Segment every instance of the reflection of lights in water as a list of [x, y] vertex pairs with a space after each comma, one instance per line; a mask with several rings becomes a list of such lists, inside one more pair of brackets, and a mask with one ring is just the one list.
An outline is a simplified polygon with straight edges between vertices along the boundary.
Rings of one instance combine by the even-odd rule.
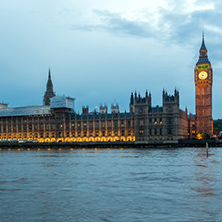
[[203, 149], [196, 149], [197, 155], [193, 158], [195, 165], [194, 164], [194, 169], [195, 181], [197, 181], [197, 183], [193, 183], [194, 187], [191, 188], [191, 190], [195, 191], [201, 195], [204, 196], [214, 196], [214, 188], [216, 179], [212, 173], [211, 170], [211, 163], [218, 164], [218, 162], [213, 161], [209, 161], [209, 157], [211, 157], [214, 155], [209, 153], [213, 151], [211, 150], [209, 150], [208, 159], [207, 157], [206, 148], [201, 148]]

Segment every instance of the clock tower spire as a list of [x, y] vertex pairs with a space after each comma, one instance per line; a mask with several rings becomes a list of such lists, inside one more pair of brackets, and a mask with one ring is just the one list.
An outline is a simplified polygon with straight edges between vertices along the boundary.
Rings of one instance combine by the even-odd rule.
[[212, 108], [212, 80], [213, 78], [212, 73], [212, 69], [211, 64], [208, 58], [207, 52], [207, 48], [206, 48], [204, 39], [204, 35], [203, 33], [201, 47], [199, 51], [199, 58], [194, 71], [195, 75], [195, 89], [196, 111], [196, 135], [199, 133], [206, 133], [210, 135], [211, 137], [213, 134], [213, 129]]

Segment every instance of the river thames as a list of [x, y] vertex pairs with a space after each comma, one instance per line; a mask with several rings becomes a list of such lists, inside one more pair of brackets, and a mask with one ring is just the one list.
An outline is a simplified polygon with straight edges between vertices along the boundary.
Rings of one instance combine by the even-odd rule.
[[37, 221], [53, 222], [62, 221], [86, 222], [113, 221], [117, 222], [154, 221], [222, 221], [222, 148], [210, 148], [208, 159], [204, 148], [172, 148], [170, 149], [89, 149], [65, 150], [35, 150], [31, 151], [3, 150], [0, 153], [0, 222], [7, 222], [20, 221], [24, 222]]

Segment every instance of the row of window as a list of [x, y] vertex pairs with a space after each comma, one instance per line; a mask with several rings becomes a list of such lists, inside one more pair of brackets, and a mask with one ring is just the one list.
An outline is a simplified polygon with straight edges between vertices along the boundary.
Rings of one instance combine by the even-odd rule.
[[[18, 136], [19, 139], [23, 134], [23, 137], [27, 137], [27, 136], [31, 138], [33, 137], [36, 138], [41, 137], [39, 138], [48, 137], [55, 137], [56, 134], [59, 137], [76, 137], [76, 136], [80, 137], [84, 136], [83, 137], [91, 136], [89, 137], [100, 136], [130, 136], [134, 133], [129, 130], [127, 131], [122, 130], [120, 131], [100, 131], [96, 130], [98, 131], [80, 131], [74, 132], [76, 131], [68, 132], [48, 132], [42, 133], [44, 132], [36, 133], [37, 132], [31, 133], [32, 132], [28, 133], [8, 133], [7, 135], [9, 139], [15, 138]], [[0, 138], [1, 140], [1, 136], [6, 137], [6, 135], [5, 133], [1, 134], [0, 132]]]
[[[155, 125], [162, 125], [163, 121], [162, 123], [162, 118], [157, 119], [157, 118], [152, 119], [151, 117], [149, 120], [150, 125], [151, 124], [153, 123]], [[168, 118], [167, 119], [167, 125], [172, 125], [172, 121], [173, 122], [171, 117], [170, 117]], [[146, 123], [145, 122], [144, 119], [140, 119], [139, 121], [139, 125], [142, 126]]]
[[[155, 130], [149, 129], [148, 132], [149, 133], [148, 136], [158, 135], [162, 135], [162, 128], [158, 129], [153, 129]], [[168, 128], [167, 131], [167, 133], [168, 135], [172, 135], [172, 128]], [[142, 129], [140, 131], [139, 129], [139, 134], [140, 136], [144, 136], [145, 131]]]

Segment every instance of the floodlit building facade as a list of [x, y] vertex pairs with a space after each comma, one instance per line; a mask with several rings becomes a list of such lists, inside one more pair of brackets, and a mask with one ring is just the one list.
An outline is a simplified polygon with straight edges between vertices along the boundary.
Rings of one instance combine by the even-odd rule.
[[151, 93], [146, 92], [144, 97], [137, 93], [131, 94], [129, 105], [129, 112], [120, 112], [118, 104], [112, 104], [110, 114], [106, 105], [101, 105], [99, 112], [95, 110], [91, 113], [88, 106], [82, 108], [82, 114], [76, 114], [74, 107], [74, 99], [69, 97], [54, 95], [53, 87], [50, 70], [43, 100], [43, 106], [32, 106], [26, 107], [8, 108], [8, 104], [0, 103], [0, 141], [8, 141], [12, 140], [25, 141], [52, 142], [91, 142], [134, 141], [137, 143], [176, 143], [182, 139], [194, 139], [198, 133], [204, 132], [212, 136], [212, 68], [207, 56], [207, 51], [203, 36], [199, 59], [196, 65], [195, 71], [196, 105], [196, 115], [186, 113], [187, 109], [184, 111], [180, 109], [179, 98], [179, 91], [175, 89], [174, 94], [170, 96], [164, 89], [162, 93], [162, 106], [152, 107], [152, 100]]

